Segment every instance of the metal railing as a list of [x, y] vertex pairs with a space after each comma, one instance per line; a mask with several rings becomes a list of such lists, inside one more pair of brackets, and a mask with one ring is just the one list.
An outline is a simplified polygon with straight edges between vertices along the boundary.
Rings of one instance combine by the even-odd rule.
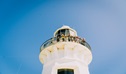
[[60, 42], [75, 42], [80, 44], [86, 47], [90, 50], [91, 50], [91, 48], [89, 44], [82, 38], [80, 38], [76, 36], [57, 36], [59, 37], [54, 37], [49, 39], [43, 43], [41, 47], [40, 52], [45, 48], [53, 44]]

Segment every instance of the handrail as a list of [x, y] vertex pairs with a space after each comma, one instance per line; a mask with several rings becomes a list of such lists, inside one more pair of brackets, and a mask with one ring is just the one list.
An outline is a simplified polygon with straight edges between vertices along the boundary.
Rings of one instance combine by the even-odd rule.
[[86, 47], [90, 50], [91, 50], [91, 47], [90, 46], [84, 39], [77, 36], [57, 36], [59, 37], [54, 37], [49, 39], [43, 43], [41, 47], [40, 52], [45, 48], [53, 44], [60, 42], [75, 42], [80, 44]]

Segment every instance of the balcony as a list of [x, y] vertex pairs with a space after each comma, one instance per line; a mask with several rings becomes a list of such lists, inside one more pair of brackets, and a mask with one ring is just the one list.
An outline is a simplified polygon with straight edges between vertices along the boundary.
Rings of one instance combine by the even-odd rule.
[[91, 48], [89, 44], [82, 38], [80, 38], [77, 36], [57, 36], [59, 37], [55, 37], [51, 38], [43, 43], [41, 47], [40, 52], [45, 48], [56, 43], [61, 42], [73, 42], [78, 43], [86, 47], [90, 50], [91, 50]]

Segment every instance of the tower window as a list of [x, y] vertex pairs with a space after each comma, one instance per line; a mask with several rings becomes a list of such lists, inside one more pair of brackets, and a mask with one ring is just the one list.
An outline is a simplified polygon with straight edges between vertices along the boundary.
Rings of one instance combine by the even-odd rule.
[[58, 69], [58, 74], [74, 74], [74, 70], [72, 69]]

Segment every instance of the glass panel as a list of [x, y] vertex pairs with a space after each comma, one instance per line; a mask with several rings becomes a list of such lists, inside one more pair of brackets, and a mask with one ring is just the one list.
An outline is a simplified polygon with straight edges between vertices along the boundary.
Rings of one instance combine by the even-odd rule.
[[65, 29], [63, 29], [62, 28], [61, 33], [60, 35], [64, 34], [65, 36]]
[[65, 34], [65, 36], [70, 36], [69, 29], [66, 29]]
[[71, 30], [70, 29], [70, 34], [71, 36], [75, 36], [75, 33]]
[[55, 34], [55, 36], [60, 36], [60, 30], [56, 32], [58, 33]]
[[72, 69], [58, 69], [58, 74], [74, 74], [74, 70]]
[[59, 35], [60, 31], [59, 29], [58, 33]]

